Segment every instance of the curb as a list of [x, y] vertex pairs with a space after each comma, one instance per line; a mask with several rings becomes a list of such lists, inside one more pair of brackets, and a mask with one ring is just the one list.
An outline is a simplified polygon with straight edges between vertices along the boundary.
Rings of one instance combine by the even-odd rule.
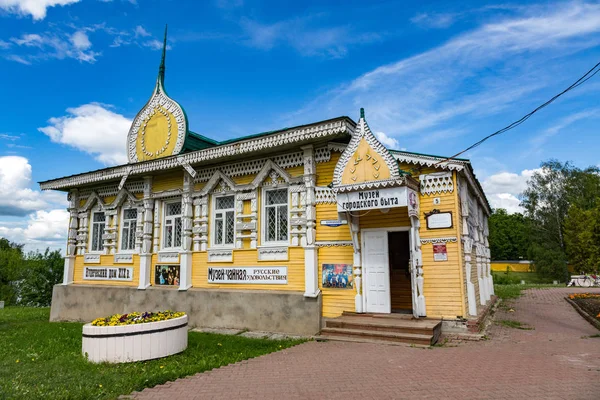
[[593, 326], [599, 330], [600, 330], [600, 322], [590, 315], [580, 307], [574, 301], [567, 297], [565, 297], [565, 299], [568, 303], [572, 305], [575, 310], [586, 320]]

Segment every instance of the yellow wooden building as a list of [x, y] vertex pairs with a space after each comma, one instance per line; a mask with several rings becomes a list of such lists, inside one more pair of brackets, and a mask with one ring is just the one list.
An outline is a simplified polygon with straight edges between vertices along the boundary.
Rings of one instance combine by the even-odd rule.
[[191, 325], [314, 334], [320, 331], [322, 320], [345, 313], [408, 313], [414, 316], [457, 321], [476, 318], [493, 295], [487, 223], [490, 208], [469, 161], [388, 149], [371, 133], [362, 110], [357, 122], [344, 116], [290, 128], [218, 142], [190, 131], [184, 109], [164, 91], [164, 51], [153, 95], [137, 115], [127, 136], [128, 164], [41, 182], [41, 189], [68, 192], [70, 220], [63, 284], [55, 287], [52, 305], [52, 320], [88, 320], [115, 312], [170, 308], [189, 312]]

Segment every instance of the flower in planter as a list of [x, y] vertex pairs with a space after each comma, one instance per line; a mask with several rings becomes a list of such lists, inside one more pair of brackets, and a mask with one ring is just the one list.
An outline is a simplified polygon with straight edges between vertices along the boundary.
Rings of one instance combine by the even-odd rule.
[[94, 326], [115, 326], [136, 324], [163, 321], [181, 317], [186, 314], [183, 312], [174, 312], [170, 310], [158, 312], [134, 312], [126, 314], [115, 314], [111, 316], [94, 319], [91, 324]]

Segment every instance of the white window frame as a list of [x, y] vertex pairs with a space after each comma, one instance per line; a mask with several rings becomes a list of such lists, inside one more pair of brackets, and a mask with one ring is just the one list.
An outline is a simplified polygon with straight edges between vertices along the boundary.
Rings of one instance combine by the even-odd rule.
[[[236, 241], [236, 230], [235, 226], [236, 222], [236, 198], [235, 193], [222, 193], [224, 194], [212, 195], [211, 214], [211, 230], [210, 234], [211, 238], [211, 247], [220, 248], [234, 248]], [[227, 209], [223, 209], [222, 211], [224, 214], [228, 211], [233, 211], [233, 242], [220, 244], [215, 242], [216, 236], [216, 222], [217, 208], [216, 210], [217, 199], [224, 197], [233, 197], [233, 208]], [[225, 228], [225, 218], [224, 223], [223, 227]], [[225, 229], [223, 232], [225, 238]]]
[[[183, 208], [182, 199], [180, 198], [176, 200], [171, 200], [163, 201], [162, 208], [162, 216], [161, 239], [161, 250], [177, 250], [182, 248], [183, 238]], [[166, 223], [168, 219], [176, 220], [177, 218], [181, 219], [182, 228], [181, 237], [181, 242], [179, 246], [174, 246], [168, 247], [165, 242], [167, 237], [166, 232], [167, 223]], [[175, 204], [178, 203], [181, 205], [181, 214], [172, 216], [167, 216], [167, 208], [169, 204]], [[175, 240], [175, 236], [173, 233], [173, 241]], [[175, 226], [174, 222], [172, 226]], [[173, 232], [175, 234], [175, 228]]]
[[[96, 254], [103, 254], [105, 249], [104, 246], [104, 240], [101, 238], [106, 231], [107, 223], [107, 217], [106, 213], [102, 210], [98, 208], [95, 208], [90, 211], [89, 220], [89, 229], [88, 252]], [[93, 250], [93, 238], [94, 228], [95, 224], [102, 224], [99, 222], [94, 223], [94, 216], [96, 213], [103, 214], [105, 219], [104, 222], [104, 229], [102, 233], [99, 238], [101, 245], [102, 243], [102, 248], [98, 250]]]
[[[135, 238], [137, 230], [138, 222], [138, 215], [140, 211], [137, 207], [122, 207], [121, 211], [120, 226], [120, 230], [118, 239], [119, 253], [135, 253], [136, 251]], [[134, 240], [134, 245], [132, 249], [123, 249], [122, 246], [123, 233], [125, 226], [126, 221], [132, 221], [130, 220], [125, 220], [124, 216], [126, 210], [132, 210], [130, 209], [136, 210], [136, 214], [135, 225], [136, 228], [131, 233], [131, 226], [128, 227], [129, 232], [130, 235], [133, 234]]]
[[[275, 187], [263, 187], [261, 195], [261, 245], [266, 246], [289, 246], [290, 241], [291, 237], [290, 226], [290, 219], [291, 215], [290, 204], [290, 194], [288, 186], [279, 186]], [[267, 238], [267, 192], [274, 190], [285, 190], [287, 194], [287, 240], [279, 241], [268, 241]]]

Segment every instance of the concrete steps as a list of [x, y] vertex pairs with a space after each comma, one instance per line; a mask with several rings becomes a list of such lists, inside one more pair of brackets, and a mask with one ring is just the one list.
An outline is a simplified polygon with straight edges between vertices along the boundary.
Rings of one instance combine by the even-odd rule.
[[325, 320], [325, 327], [321, 330], [321, 334], [315, 339], [320, 340], [333, 340], [371, 342], [394, 344], [402, 343], [425, 346], [430, 346], [436, 343], [441, 333], [441, 320], [413, 319], [412, 316], [389, 314], [356, 314], [346, 313], [340, 317]]

